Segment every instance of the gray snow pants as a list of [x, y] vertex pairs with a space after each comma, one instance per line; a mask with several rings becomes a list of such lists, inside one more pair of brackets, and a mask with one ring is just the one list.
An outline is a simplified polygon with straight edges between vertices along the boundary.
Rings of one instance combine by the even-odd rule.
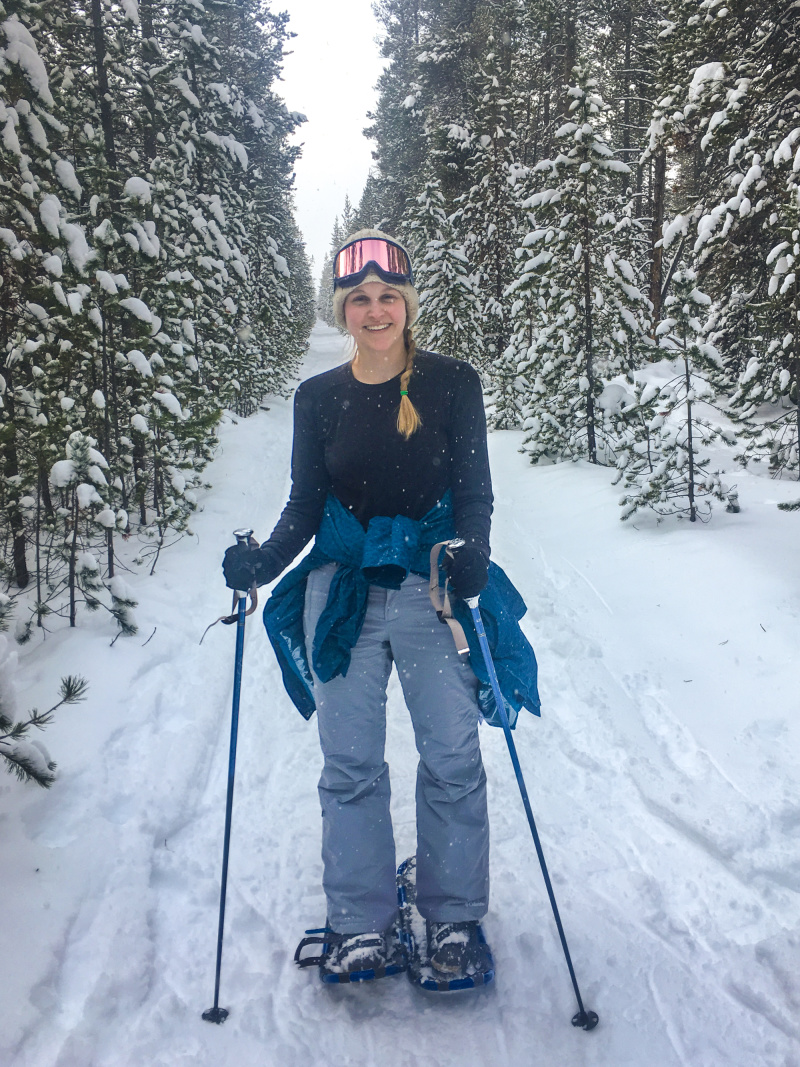
[[[489, 887], [489, 835], [485, 778], [478, 737], [477, 681], [468, 663], [459, 660], [449, 628], [440, 624], [430, 604], [426, 578], [411, 574], [397, 591], [371, 586], [364, 624], [347, 673], [323, 684], [314, 675], [314, 691], [324, 765], [319, 784], [323, 821], [323, 882], [331, 927], [341, 933], [384, 930], [397, 918], [395, 846], [390, 814], [389, 768], [384, 759], [386, 690], [393, 661], [396, 665], [412, 721], [419, 758], [416, 791], [417, 835], [417, 906], [424, 917], [437, 921], [481, 919], [487, 911]], [[303, 625], [307, 636], [314, 633], [336, 565], [332, 563], [309, 573]]]

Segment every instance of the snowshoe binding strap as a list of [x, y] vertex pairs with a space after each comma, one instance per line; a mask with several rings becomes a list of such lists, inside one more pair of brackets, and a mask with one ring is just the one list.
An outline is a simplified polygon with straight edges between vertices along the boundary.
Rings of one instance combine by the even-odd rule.
[[[342, 935], [336, 933], [328, 928], [306, 930], [306, 935], [300, 941], [295, 952], [294, 961], [299, 967], [304, 968], [314, 966], [321, 966], [329, 957], [331, 948], [342, 939]], [[319, 945], [323, 947], [319, 955], [302, 956], [303, 950], [312, 945]]]
[[[296, 964], [302, 968], [318, 966], [323, 983], [355, 983], [377, 979], [401, 973], [407, 966], [404, 949], [394, 930], [391, 934], [391, 944], [387, 944], [387, 934], [370, 933], [351, 935], [338, 933], [327, 927], [305, 931], [306, 935], [297, 946], [294, 958]], [[351, 967], [343, 966], [339, 954], [348, 948], [349, 943], [360, 951], [375, 949], [375, 958], [370, 966], [365, 959], [362, 965]], [[320, 953], [309, 955], [302, 954], [310, 946], [320, 946]]]

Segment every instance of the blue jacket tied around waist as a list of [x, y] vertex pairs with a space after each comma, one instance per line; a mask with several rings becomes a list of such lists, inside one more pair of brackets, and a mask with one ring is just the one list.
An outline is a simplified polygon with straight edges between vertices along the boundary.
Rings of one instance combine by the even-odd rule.
[[[374, 517], [365, 531], [357, 519], [333, 495], [327, 498], [321, 524], [310, 553], [277, 584], [263, 611], [264, 624], [281, 668], [285, 688], [297, 709], [308, 720], [316, 709], [303, 620], [306, 583], [309, 572], [331, 562], [339, 564], [332, 578], [327, 601], [309, 645], [314, 669], [322, 683], [348, 671], [351, 650], [356, 644], [364, 621], [370, 584], [397, 590], [407, 574], [430, 575], [430, 551], [436, 543], [454, 537], [451, 500], [449, 492], [421, 519]], [[540, 704], [537, 688], [537, 665], [533, 649], [518, 625], [527, 607], [503, 570], [490, 561], [488, 583], [480, 598], [480, 609], [510, 723], [512, 727], [522, 706], [538, 716]], [[501, 725], [471, 615], [463, 600], [453, 599], [453, 613], [463, 627], [469, 645], [471, 666], [479, 681], [478, 703], [485, 718], [491, 725]]]

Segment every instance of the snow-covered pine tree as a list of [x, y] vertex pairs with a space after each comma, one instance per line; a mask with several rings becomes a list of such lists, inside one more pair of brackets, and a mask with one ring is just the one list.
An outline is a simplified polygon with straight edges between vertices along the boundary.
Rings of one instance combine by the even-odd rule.
[[[789, 194], [780, 212], [770, 217], [772, 235], [779, 240], [766, 257], [765, 266], [772, 269], [767, 284], [767, 297], [756, 303], [753, 309], [759, 331], [759, 346], [741, 375], [730, 401], [731, 408], [743, 424], [742, 435], [747, 441], [741, 457], [745, 462], [767, 457], [770, 470], [774, 475], [789, 474], [800, 478], [800, 283], [797, 278], [800, 261], [800, 182], [796, 171], [786, 167], [785, 179]], [[795, 143], [800, 160], [800, 124], [783, 140], [784, 152], [778, 151], [778, 167], [783, 157], [791, 156]], [[797, 510], [799, 503], [787, 510]]]
[[317, 317], [330, 326], [334, 326], [332, 302], [332, 277], [333, 255], [329, 249], [326, 253], [318, 280], [315, 304], [315, 312]]
[[767, 458], [772, 473], [799, 476], [800, 416], [800, 298], [796, 266], [800, 250], [800, 109], [796, 89], [800, 75], [800, 32], [796, 11], [782, 3], [764, 2], [743, 27], [732, 21], [731, 30], [741, 47], [731, 65], [733, 86], [712, 118], [703, 142], [724, 180], [724, 193], [700, 221], [696, 246], [704, 274], [712, 285], [717, 304], [713, 321], [713, 339], [723, 350], [728, 375], [738, 377], [730, 407], [744, 424], [743, 433], [748, 439], [744, 459]]
[[343, 229], [339, 216], [336, 216], [332, 229], [328, 253], [324, 263], [319, 285], [316, 305], [317, 315], [328, 325], [332, 327], [336, 325], [333, 313], [333, 295], [332, 278], [333, 260], [336, 253], [350, 234]]
[[[67, 221], [55, 193], [58, 186], [51, 159], [48, 131], [61, 125], [53, 114], [56, 106], [46, 67], [30, 29], [36, 24], [37, 8], [24, 2], [12, 15], [0, 2], [0, 124], [4, 130], [0, 144], [0, 352], [2, 356], [0, 459], [2, 467], [0, 486], [4, 533], [11, 548], [4, 553], [3, 576], [17, 587], [26, 588], [30, 578], [23, 499], [35, 491], [36, 481], [25, 436], [37, 422], [39, 414], [32, 389], [40, 367], [36, 353], [45, 345], [49, 315], [36, 295], [50, 288], [62, 271], [61, 259], [52, 255], [54, 245], [61, 244], [61, 225]], [[42, 209], [49, 227], [43, 226]]]
[[[534, 462], [541, 458], [574, 459], [584, 455], [593, 463], [612, 461], [616, 440], [616, 413], [597, 405], [607, 380], [630, 372], [640, 359], [647, 333], [649, 303], [638, 287], [634, 269], [616, 250], [619, 221], [615, 211], [619, 204], [617, 175], [627, 172], [627, 165], [616, 159], [603, 134], [605, 107], [594, 80], [579, 66], [569, 92], [572, 99], [570, 120], [558, 130], [559, 155], [538, 164], [535, 170], [548, 181], [548, 187], [532, 195], [525, 203], [532, 228], [523, 240], [518, 276], [507, 295], [528, 303], [516, 341], [517, 353], [527, 352], [516, 371], [528, 384], [524, 412], [527, 435], [522, 446]], [[529, 306], [538, 308], [538, 322], [531, 327]]]
[[250, 413], [268, 393], [282, 391], [295, 372], [310, 326], [302, 307], [301, 286], [307, 267], [292, 216], [291, 193], [293, 163], [300, 149], [288, 146], [288, 138], [305, 117], [287, 110], [272, 88], [279, 75], [287, 35], [287, 14], [274, 14], [258, 0], [241, 0], [232, 19], [222, 5], [219, 29], [222, 81], [212, 86], [228, 109], [227, 119], [232, 136], [244, 146], [247, 156], [243, 172], [234, 176], [233, 200], [226, 212], [236, 224], [238, 246], [246, 262], [247, 284], [237, 284], [234, 355], [237, 365], [238, 396], [234, 408], [240, 413]]
[[484, 371], [481, 305], [464, 248], [457, 243], [452, 219], [446, 214], [439, 179], [428, 181], [410, 212], [403, 233], [415, 265], [415, 283], [420, 295], [420, 315], [414, 332], [421, 346], [470, 362], [479, 370]]
[[285, 217], [283, 227], [283, 239], [290, 271], [287, 287], [289, 296], [289, 313], [287, 317], [288, 347], [283, 359], [278, 365], [280, 374], [272, 391], [284, 391], [298, 376], [301, 359], [308, 347], [308, 338], [315, 321], [315, 295], [312, 264], [308, 257], [301, 232], [292, 213], [288, 212]]
[[408, 207], [421, 188], [425, 161], [425, 135], [418, 118], [413, 112], [414, 88], [418, 81], [419, 74], [417, 61], [422, 33], [422, 5], [419, 0], [376, 0], [374, 13], [384, 32], [381, 44], [382, 55], [389, 60], [378, 81], [378, 101], [374, 111], [367, 114], [370, 124], [363, 132], [377, 144], [373, 154], [382, 207], [382, 221], [388, 233], [399, 233]]
[[711, 303], [710, 298], [698, 289], [696, 272], [683, 265], [674, 274], [672, 291], [664, 303], [665, 316], [657, 329], [660, 348], [675, 365], [675, 376], [660, 387], [652, 386], [639, 393], [638, 404], [628, 413], [631, 435], [620, 466], [624, 468], [625, 490], [620, 500], [623, 521], [643, 507], [651, 507], [659, 516], [686, 515], [692, 522], [711, 511], [711, 497], [723, 501], [729, 491], [722, 483], [719, 472], [710, 470], [706, 447], [724, 436], [730, 442], [732, 438], [699, 413], [699, 405], [714, 404], [713, 376], [722, 367], [719, 353], [704, 337], [704, 321]]
[[[671, 276], [680, 261], [687, 258], [691, 244], [690, 229], [718, 198], [722, 182], [719, 163], [723, 157], [709, 158], [708, 135], [724, 117], [718, 113], [727, 95], [736, 110], [735, 95], [740, 88], [728, 62], [734, 59], [758, 18], [757, 5], [738, 4], [734, 15], [730, 4], [697, 5], [696, 0], [669, 0], [661, 22], [653, 64], [655, 73], [654, 104], [643, 162], [651, 172], [652, 236], [653, 251], [651, 264], [650, 297], [654, 305], [654, 322], [660, 318], [661, 301], [669, 290]], [[708, 291], [716, 298], [715, 286], [708, 285]]]
[[381, 184], [375, 173], [371, 171], [367, 178], [353, 221], [353, 227], [355, 231], [365, 228], [374, 228], [381, 229], [385, 228], [381, 189]]
[[465, 169], [470, 184], [468, 191], [457, 199], [458, 209], [453, 216], [456, 244], [463, 249], [471, 267], [475, 285], [480, 295], [484, 358], [489, 366], [504, 353], [511, 333], [509, 286], [514, 277], [517, 221], [520, 210], [520, 195], [527, 172], [517, 159], [513, 84], [513, 64], [509, 56], [504, 66], [494, 48], [494, 37], [488, 39], [489, 52], [485, 56], [474, 87], [475, 99], [471, 122], [468, 158]]

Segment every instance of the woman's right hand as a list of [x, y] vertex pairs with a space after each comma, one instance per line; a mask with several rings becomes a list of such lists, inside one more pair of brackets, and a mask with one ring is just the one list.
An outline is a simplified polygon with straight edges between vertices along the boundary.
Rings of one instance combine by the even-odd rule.
[[262, 585], [272, 581], [279, 573], [268, 554], [256, 544], [237, 543], [226, 550], [222, 565], [226, 583], [229, 588], [242, 591], [249, 590], [253, 584]]
[[449, 579], [452, 591], [458, 598], [469, 599], [480, 595], [487, 584], [489, 559], [477, 546], [463, 545], [451, 553], [445, 553], [443, 564]]

